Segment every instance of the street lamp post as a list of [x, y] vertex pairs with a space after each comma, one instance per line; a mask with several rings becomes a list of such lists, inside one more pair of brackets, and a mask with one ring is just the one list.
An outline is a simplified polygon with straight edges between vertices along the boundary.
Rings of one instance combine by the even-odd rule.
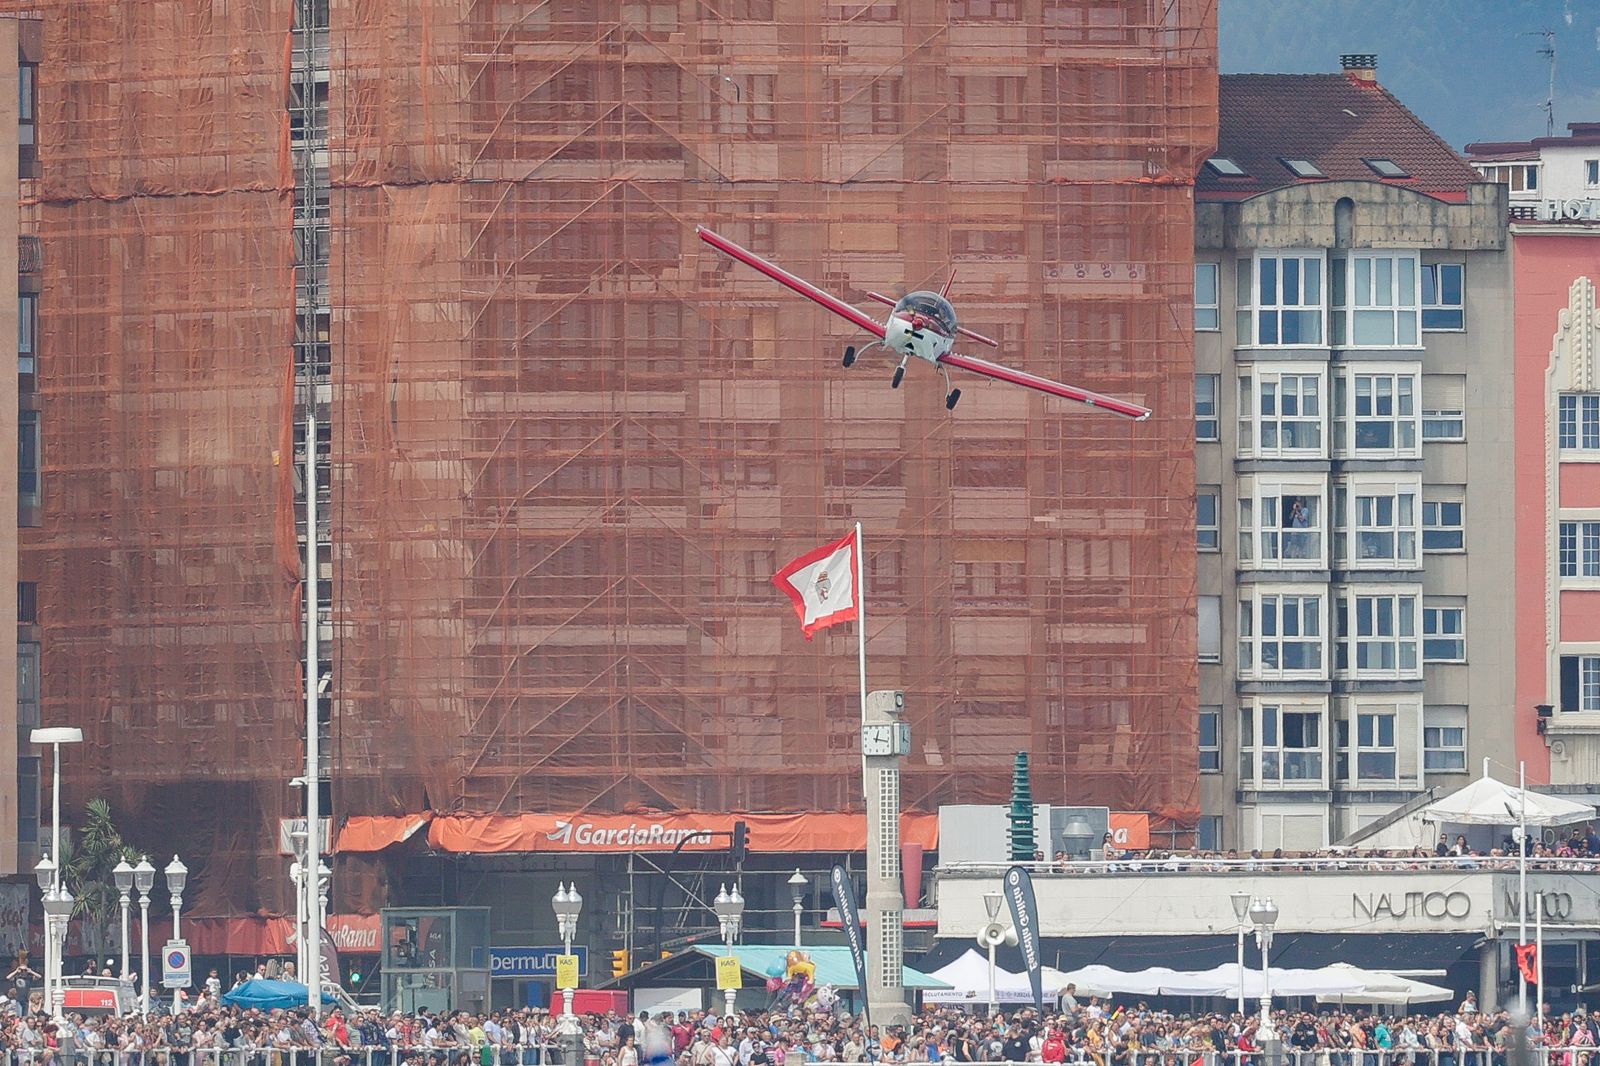
[[[563, 942], [565, 954], [570, 956], [584, 900], [574, 882], [569, 888], [558, 883], [558, 889], [551, 900], [558, 924], [558, 930]], [[576, 1063], [582, 1059], [583, 1042], [582, 1031], [574, 1012], [574, 989], [563, 989], [564, 1010], [559, 1023], [559, 1037], [563, 1051], [563, 1062]]]
[[[45, 912], [45, 920], [43, 1005], [47, 1011], [52, 1011], [54, 970], [53, 961], [54, 946], [53, 923], [50, 917], [50, 902], [55, 891], [56, 875], [56, 865], [49, 855], [44, 855], [34, 869], [41, 894]], [[28, 1010], [28, 1004], [23, 1003], [20, 1008], [25, 1015]]]
[[[576, 935], [578, 920], [582, 910], [583, 898], [573, 883], [570, 889], [558, 882], [558, 890], [552, 898], [552, 905], [557, 918], [559, 933], [563, 940], [564, 954], [571, 956], [573, 941]], [[561, 1024], [563, 1032], [578, 1028], [573, 1009], [574, 993], [572, 989], [564, 989], [564, 1009]]]
[[1271, 1057], [1274, 1051], [1266, 1046], [1268, 1042], [1276, 1041], [1277, 1037], [1271, 1018], [1270, 979], [1270, 951], [1275, 923], [1279, 916], [1279, 910], [1270, 897], [1252, 899], [1248, 914], [1255, 928], [1254, 935], [1262, 954], [1262, 970], [1263, 984], [1261, 998], [1261, 1021], [1257, 1030], [1264, 1048]]
[[801, 946], [802, 921], [804, 908], [804, 899], [809, 883], [797, 867], [793, 875], [787, 880], [793, 903], [794, 927], [794, 944], [796, 948]]
[[1247, 1009], [1244, 990], [1244, 947], [1245, 931], [1250, 909], [1251, 899], [1249, 893], [1237, 892], [1230, 896], [1236, 918], [1236, 956], [1238, 979], [1237, 1010], [1242, 1019], [1245, 1015]]
[[139, 896], [141, 916], [141, 946], [142, 966], [140, 1007], [142, 1015], [148, 1017], [150, 1000], [149, 993], [150, 972], [149, 937], [149, 905], [154, 886], [155, 870], [146, 857], [142, 857], [134, 869], [134, 883]]
[[332, 872], [325, 862], [319, 861], [317, 870], [318, 924], [320, 929], [326, 929], [331, 886], [331, 880]]
[[[714, 910], [719, 922], [719, 927], [729, 956], [733, 956], [733, 943], [739, 934], [745, 902], [736, 883], [731, 892], [724, 884], [714, 902]], [[725, 991], [725, 1016], [730, 1019], [734, 1018], [736, 989], [730, 988]]]
[[[186, 882], [188, 870], [175, 853], [173, 860], [164, 870], [169, 892], [169, 900], [173, 913], [173, 928], [172, 937], [174, 941], [181, 940], [181, 930], [180, 926], [182, 895]], [[180, 1009], [180, 989], [173, 988], [172, 1012], [175, 1018]]]
[[[997, 943], [986, 937], [984, 941], [987, 945], [988, 955], [988, 1006], [989, 1016], [992, 1020], [997, 1012], [997, 972], [996, 955]], [[984, 896], [985, 908], [991, 925], [996, 922], [1004, 897], [998, 892], [986, 892]]]
[[119, 979], [126, 983], [129, 979], [129, 960], [130, 932], [129, 928], [130, 906], [130, 894], [134, 881], [134, 868], [123, 858], [113, 870], [114, 884], [118, 891], [121, 923], [121, 949]]
[[[51, 855], [55, 857], [52, 866], [52, 878], [47, 895], [46, 912], [48, 916], [48, 895], [59, 896], [63, 890], [62, 877], [60, 832], [61, 828], [60, 808], [61, 792], [61, 745], [79, 743], [83, 740], [82, 730], [77, 727], [45, 727], [31, 729], [30, 742], [36, 745], [50, 745], [52, 749], [52, 833]], [[53, 958], [47, 948], [46, 967], [47, 1009], [53, 1009], [53, 1000], [48, 998], [61, 985], [63, 965], [61, 948], [56, 951]]]
[[46, 921], [46, 933], [51, 950], [48, 961], [54, 962], [55, 974], [50, 986], [50, 1002], [45, 1006], [58, 1024], [64, 1024], [64, 1006], [63, 957], [67, 928], [75, 902], [73, 894], [59, 883], [52, 891], [46, 894], [43, 902]]

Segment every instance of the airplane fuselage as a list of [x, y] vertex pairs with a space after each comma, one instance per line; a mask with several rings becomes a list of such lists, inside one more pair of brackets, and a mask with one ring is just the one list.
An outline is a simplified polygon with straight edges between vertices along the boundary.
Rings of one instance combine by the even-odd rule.
[[947, 299], [939, 294], [930, 292], [915, 292], [899, 299], [891, 313], [885, 328], [884, 345], [903, 357], [911, 356], [935, 363], [953, 347], [958, 324], [954, 309]]
[[886, 326], [884, 344], [898, 355], [908, 355], [935, 363], [953, 347], [953, 339], [941, 336], [930, 328], [919, 329], [913, 321], [892, 314]]

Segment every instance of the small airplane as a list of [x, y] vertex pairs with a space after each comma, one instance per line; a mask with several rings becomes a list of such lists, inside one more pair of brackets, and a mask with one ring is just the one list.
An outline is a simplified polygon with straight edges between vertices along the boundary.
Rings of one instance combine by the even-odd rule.
[[1140, 405], [1088, 391], [971, 356], [960, 355], [952, 350], [958, 335], [998, 349], [998, 342], [960, 326], [948, 295], [954, 280], [953, 274], [942, 292], [916, 291], [897, 300], [872, 291], [866, 295], [875, 302], [891, 307], [887, 323], [880, 323], [858, 309], [701, 225], [695, 229], [701, 240], [726, 255], [750, 267], [879, 338], [858, 351], [854, 344], [845, 348], [842, 363], [847, 368], [874, 346], [900, 356], [890, 386], [899, 388], [909, 361], [915, 357], [936, 365], [945, 380], [947, 409], [953, 410], [960, 398], [960, 388], [951, 388], [947, 368], [954, 368], [1099, 408], [1142, 422], [1152, 411]]

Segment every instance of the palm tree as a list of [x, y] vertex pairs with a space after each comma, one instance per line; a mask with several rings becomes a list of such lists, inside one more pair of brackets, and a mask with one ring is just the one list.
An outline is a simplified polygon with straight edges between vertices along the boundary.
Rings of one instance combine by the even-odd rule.
[[119, 895], [114, 885], [113, 869], [123, 859], [134, 863], [139, 857], [139, 852], [125, 844], [113, 821], [109, 803], [103, 798], [94, 798], [86, 804], [83, 823], [75, 845], [69, 832], [62, 844], [64, 879], [75, 897], [74, 915], [80, 917], [84, 926], [84, 946], [99, 956], [113, 940], [111, 931], [119, 916]]

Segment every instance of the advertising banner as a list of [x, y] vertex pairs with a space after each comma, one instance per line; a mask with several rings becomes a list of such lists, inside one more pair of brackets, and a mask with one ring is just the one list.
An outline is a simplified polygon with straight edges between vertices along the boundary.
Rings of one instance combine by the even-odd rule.
[[830, 877], [834, 899], [849, 946], [864, 1010], [868, 1010], [868, 1023], [870, 1027], [870, 1009], [866, 1007], [867, 999], [867, 974], [864, 935], [859, 918], [859, 913], [852, 880], [842, 866], [834, 865]]
[[1005, 895], [1029, 979], [1036, 1007], [1043, 1012], [1042, 954], [1037, 906], [1031, 877], [1026, 869], [1020, 866], [1013, 866], [1006, 873], [1004, 883]]

